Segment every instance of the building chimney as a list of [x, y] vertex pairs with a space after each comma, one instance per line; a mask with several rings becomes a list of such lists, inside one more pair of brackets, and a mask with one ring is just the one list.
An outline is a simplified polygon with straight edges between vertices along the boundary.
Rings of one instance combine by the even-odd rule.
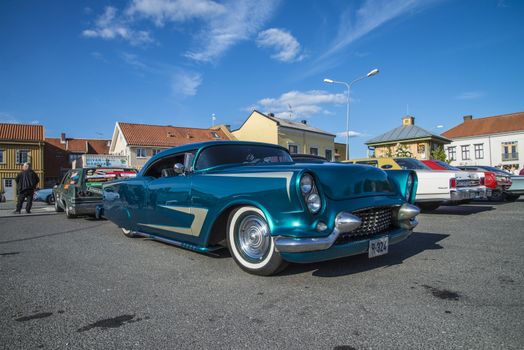
[[463, 115], [463, 120], [464, 122], [469, 121], [473, 119], [473, 116], [471, 115], [465, 115], [464, 117]]
[[413, 116], [407, 115], [402, 118], [402, 125], [404, 126], [413, 125], [415, 124], [414, 120], [416, 119]]
[[229, 124], [225, 124], [226, 129], [229, 131], [231, 131], [231, 125]]
[[307, 125], [307, 120], [301, 120], [301, 123]]
[[65, 133], [61, 133], [60, 139], [60, 143], [63, 144], [67, 143], [66, 142], [66, 135]]

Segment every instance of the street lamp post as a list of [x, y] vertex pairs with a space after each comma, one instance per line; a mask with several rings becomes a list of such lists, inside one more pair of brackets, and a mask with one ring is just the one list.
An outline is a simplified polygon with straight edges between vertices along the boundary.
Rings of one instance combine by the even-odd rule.
[[375, 75], [379, 73], [379, 69], [374, 69], [370, 71], [370, 72], [363, 76], [359, 77], [355, 79], [349, 83], [341, 81], [337, 81], [330, 79], [324, 79], [324, 82], [330, 84], [341, 84], [346, 86], [347, 90], [347, 103], [346, 124], [346, 160], [349, 160], [349, 154], [350, 156], [349, 147], [350, 143], [349, 130], [350, 108], [350, 99], [351, 89], [352, 85], [356, 82]]

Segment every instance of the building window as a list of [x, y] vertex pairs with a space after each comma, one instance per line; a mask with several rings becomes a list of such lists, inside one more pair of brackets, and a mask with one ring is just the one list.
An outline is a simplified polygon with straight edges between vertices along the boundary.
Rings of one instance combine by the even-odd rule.
[[152, 151], [152, 155], [154, 156], [162, 151], [161, 149], [153, 149]]
[[328, 161], [332, 161], [333, 157], [333, 153], [332, 150], [328, 149], [326, 149], [325, 152], [325, 157]]
[[3, 164], [5, 162], [4, 159], [4, 150], [2, 149], [0, 149], [0, 164]]
[[80, 159], [82, 156], [82, 154], [71, 153], [70, 155], [69, 153], [69, 162], [71, 163], [76, 160]]
[[27, 150], [17, 150], [16, 155], [16, 164], [23, 164], [27, 162], [29, 162], [29, 151]]
[[456, 159], [456, 146], [452, 146], [447, 148], [448, 155], [448, 159], [451, 161], [457, 160]]
[[461, 145], [461, 150], [462, 160], [470, 160], [470, 149], [469, 145], [463, 145], [462, 147]]
[[289, 152], [292, 154], [297, 154], [298, 152], [298, 146], [296, 145], [289, 145]]
[[214, 139], [220, 139], [220, 137], [217, 132], [212, 131], [211, 134]]
[[476, 144], [474, 145], [475, 159], [483, 159], [484, 157], [484, 155], [483, 144]]
[[136, 151], [136, 157], [139, 158], [145, 158], [146, 156], [146, 149], [144, 148], [137, 148]]
[[511, 161], [518, 160], [518, 154], [517, 150], [518, 146], [518, 142], [516, 141], [512, 141], [510, 142], [502, 142], [502, 160], [505, 161]]
[[310, 147], [310, 154], [313, 155], [318, 155], [318, 148], [314, 147]]

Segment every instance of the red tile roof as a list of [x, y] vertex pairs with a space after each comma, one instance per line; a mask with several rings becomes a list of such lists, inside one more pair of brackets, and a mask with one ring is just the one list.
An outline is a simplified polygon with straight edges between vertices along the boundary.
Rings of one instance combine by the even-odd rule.
[[[200, 142], [214, 140], [229, 140], [228, 136], [220, 129], [212, 129], [192, 128], [154, 125], [126, 123], [118, 122], [120, 127], [128, 145], [141, 146], [172, 147], [190, 143]], [[213, 137], [212, 132], [220, 137], [218, 138]]]
[[0, 123], [0, 140], [28, 141], [44, 141], [44, 127], [41, 125], [12, 124], [6, 123]]
[[45, 141], [50, 144], [63, 150], [75, 153], [98, 154], [109, 154], [109, 146], [110, 140], [90, 139], [66, 138], [66, 143], [61, 143], [59, 138], [46, 138]]
[[508, 132], [520, 131], [524, 131], [524, 112], [513, 113], [476, 119], [467, 120], [443, 133], [442, 136], [452, 139], [456, 138], [476, 136]]

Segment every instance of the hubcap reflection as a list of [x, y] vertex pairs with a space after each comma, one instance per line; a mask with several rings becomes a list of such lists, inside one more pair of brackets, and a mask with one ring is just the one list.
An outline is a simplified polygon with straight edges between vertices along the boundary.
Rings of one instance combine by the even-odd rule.
[[260, 217], [256, 215], [249, 215], [244, 217], [240, 223], [238, 229], [238, 240], [237, 245], [243, 257], [247, 260], [253, 262], [258, 262], [264, 259], [269, 251], [271, 238], [269, 234], [269, 229], [267, 223]]

